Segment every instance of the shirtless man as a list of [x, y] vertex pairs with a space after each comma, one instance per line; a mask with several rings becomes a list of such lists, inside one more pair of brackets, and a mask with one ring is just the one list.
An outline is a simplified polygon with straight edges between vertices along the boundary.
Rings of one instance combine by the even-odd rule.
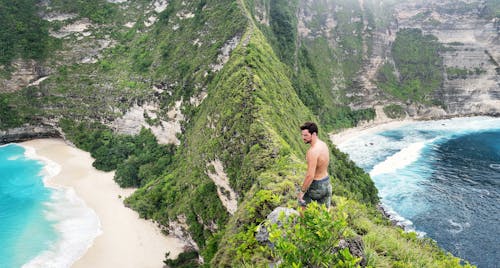
[[332, 193], [332, 188], [328, 174], [329, 156], [329, 149], [325, 142], [321, 141], [318, 137], [318, 128], [316, 124], [312, 122], [306, 122], [300, 127], [302, 134], [302, 138], [304, 142], [311, 145], [306, 154], [307, 166], [307, 172], [300, 191], [298, 195], [298, 199], [300, 206], [304, 207], [310, 202], [315, 201], [320, 204], [324, 204], [328, 207], [330, 206]]

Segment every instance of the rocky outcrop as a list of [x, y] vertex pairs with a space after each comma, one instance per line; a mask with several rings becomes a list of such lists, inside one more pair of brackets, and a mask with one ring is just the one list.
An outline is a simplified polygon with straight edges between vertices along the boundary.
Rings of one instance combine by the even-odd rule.
[[[496, 71], [498, 59], [500, 52], [500, 43], [497, 41], [500, 35], [494, 20], [483, 19], [480, 15], [482, 1], [469, 1], [468, 6], [464, 2], [448, 1], [424, 1], [424, 4], [406, 3], [397, 8], [395, 15], [398, 29], [393, 29], [393, 31], [403, 28], [421, 28], [424, 34], [431, 34], [437, 37], [439, 41], [447, 47], [442, 53], [444, 67], [443, 71], [444, 82], [441, 88], [435, 92], [435, 98], [444, 103], [446, 114], [450, 116], [469, 114], [486, 114], [495, 115], [500, 114], [500, 77]], [[450, 73], [454, 70], [459, 70], [468, 74], [457, 77]]]
[[44, 125], [40, 125], [36, 126], [25, 126], [11, 129], [7, 130], [0, 130], [0, 144], [3, 144], [15, 142], [20, 142], [33, 139], [46, 138], [58, 138], [62, 136], [60, 132], [52, 126]]
[[213, 173], [212, 171], [207, 172], [207, 174], [217, 186], [217, 193], [222, 203], [229, 213], [233, 216], [237, 209], [237, 195], [235, 191], [231, 187], [229, 183], [229, 179], [226, 174], [224, 170], [222, 162], [218, 159], [217, 159], [207, 164], [207, 167], [213, 169]]
[[172, 221], [170, 221], [168, 226], [166, 228], [166, 232], [171, 235], [173, 235], [180, 239], [184, 242], [184, 251], [191, 251], [189, 250], [199, 251], [199, 247], [193, 239], [191, 235], [188, 230], [189, 230], [189, 226], [187, 225], [187, 221], [186, 216], [182, 214], [183, 215], [178, 215], [176, 220]]
[[266, 221], [259, 225], [255, 236], [257, 241], [262, 244], [266, 244], [273, 248], [273, 244], [269, 241], [269, 231], [266, 226], [270, 224], [276, 224], [282, 228], [283, 224], [280, 220], [280, 216], [283, 215], [287, 218], [293, 215], [299, 216], [299, 212], [293, 209], [284, 207], [277, 207], [268, 215]]
[[181, 122], [184, 118], [181, 109], [182, 101], [177, 101], [172, 109], [165, 114], [162, 113], [158, 103], [146, 103], [142, 105], [135, 105], [128, 110], [123, 116], [111, 122], [110, 126], [118, 133], [132, 135], [138, 135], [143, 127], [151, 130], [160, 144], [180, 144], [177, 134], [181, 133]]
[[0, 93], [5, 92], [13, 92], [21, 89], [29, 85], [33, 82], [49, 75], [51, 71], [50, 68], [45, 67], [33, 60], [21, 60], [19, 59], [12, 62], [10, 68], [13, 70], [9, 78], [5, 79], [0, 79]]
[[338, 246], [334, 248], [334, 252], [347, 248], [352, 255], [353, 256], [357, 258], [361, 258], [360, 262], [358, 264], [362, 267], [366, 267], [367, 265], [367, 260], [364, 255], [364, 244], [362, 239], [359, 235], [355, 237], [350, 239], [344, 239], [340, 240]]

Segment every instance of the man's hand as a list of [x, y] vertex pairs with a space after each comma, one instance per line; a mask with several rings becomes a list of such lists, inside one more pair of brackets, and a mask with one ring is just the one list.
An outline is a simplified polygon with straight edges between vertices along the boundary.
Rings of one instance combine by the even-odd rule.
[[300, 191], [299, 192], [297, 196], [299, 200], [303, 200], [304, 192]]
[[303, 198], [304, 196], [304, 192], [300, 191], [299, 192], [297, 196], [299, 203], [300, 204], [303, 206], [302, 204], [305, 204], [305, 202]]

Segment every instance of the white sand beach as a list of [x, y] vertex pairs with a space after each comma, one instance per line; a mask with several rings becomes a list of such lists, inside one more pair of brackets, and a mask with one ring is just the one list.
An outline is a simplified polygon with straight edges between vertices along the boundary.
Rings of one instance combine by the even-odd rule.
[[102, 233], [95, 239], [92, 245], [82, 257], [74, 263], [71, 267], [119, 267], [123, 268], [128, 267], [133, 268], [162, 267], [166, 252], [170, 252], [170, 257], [175, 258], [182, 252], [185, 245], [183, 241], [173, 236], [166, 236], [161, 233], [159, 228], [152, 222], [139, 218], [138, 213], [124, 206], [123, 199], [131, 194], [135, 189], [121, 189], [113, 180], [114, 172], [104, 172], [96, 170], [92, 165], [93, 160], [90, 154], [67, 144], [62, 139], [39, 139], [21, 143], [22, 146], [34, 148], [38, 156], [48, 159], [60, 165], [61, 171], [46, 183], [74, 189], [77, 196], [84, 200], [87, 206], [94, 210], [100, 221]]
[[367, 124], [364, 124], [360, 126], [343, 130], [337, 133], [330, 133], [329, 137], [333, 144], [338, 145], [343, 143], [350, 139], [357, 137], [361, 135], [366, 134], [377, 132], [387, 129], [397, 128], [414, 121], [410, 119], [406, 119], [404, 120], [385, 121], [379, 122], [371, 122]]

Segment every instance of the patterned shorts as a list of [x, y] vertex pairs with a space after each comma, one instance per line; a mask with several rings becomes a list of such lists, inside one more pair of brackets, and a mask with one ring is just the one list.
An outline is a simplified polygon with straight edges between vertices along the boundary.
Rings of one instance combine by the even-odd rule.
[[305, 202], [305, 204], [298, 204], [304, 206], [314, 201], [318, 202], [320, 204], [324, 204], [328, 207], [330, 207], [332, 194], [332, 186], [330, 182], [329, 175], [324, 178], [319, 180], [314, 180], [307, 191], [304, 195], [303, 199]]

